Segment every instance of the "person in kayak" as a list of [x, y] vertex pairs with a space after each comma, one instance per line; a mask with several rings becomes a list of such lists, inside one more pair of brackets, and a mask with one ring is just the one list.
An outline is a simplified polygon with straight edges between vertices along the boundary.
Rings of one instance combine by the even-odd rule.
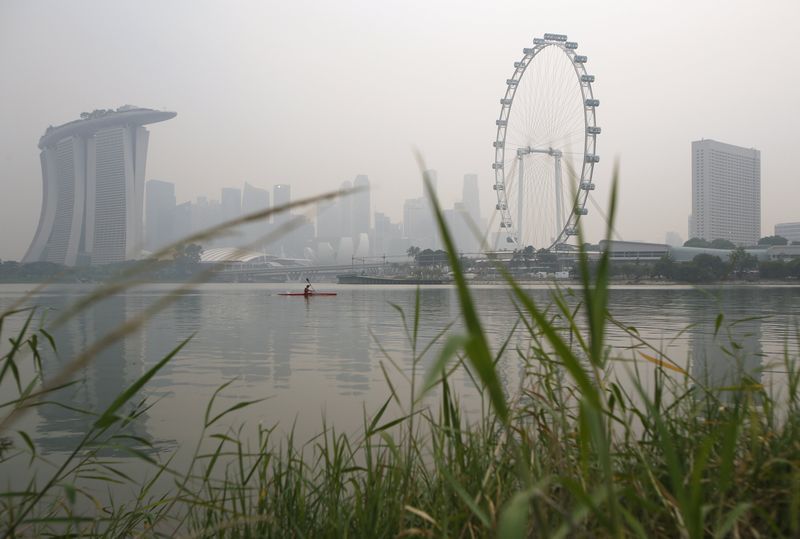
[[304, 296], [308, 296], [312, 294], [312, 286], [309, 284], [307, 284], [304, 290]]

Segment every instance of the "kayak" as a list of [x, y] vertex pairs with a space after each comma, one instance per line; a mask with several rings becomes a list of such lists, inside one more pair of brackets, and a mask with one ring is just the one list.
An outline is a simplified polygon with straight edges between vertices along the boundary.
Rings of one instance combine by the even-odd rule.
[[313, 292], [308, 294], [302, 293], [280, 293], [277, 295], [284, 296], [335, 296], [338, 294], [334, 292]]

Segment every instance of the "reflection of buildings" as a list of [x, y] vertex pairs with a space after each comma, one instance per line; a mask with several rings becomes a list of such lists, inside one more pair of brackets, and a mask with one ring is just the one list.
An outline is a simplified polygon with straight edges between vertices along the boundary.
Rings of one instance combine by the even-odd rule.
[[176, 113], [126, 106], [113, 110], [100, 110], [82, 114], [80, 119], [55, 127], [49, 127], [39, 141], [43, 181], [43, 202], [36, 233], [23, 262], [46, 261], [72, 266], [78, 264], [102, 264], [136, 258], [142, 246], [142, 220], [145, 168], [149, 132], [142, 126], [176, 117]]
[[[740, 312], [743, 306], [748, 306], [752, 300], [747, 291], [730, 290], [724, 292], [719, 304], [709, 304], [711, 300], [703, 298], [702, 305], [691, 306], [690, 319], [693, 325], [690, 331], [692, 362], [691, 374], [698, 383], [710, 389], [738, 387], [746, 378], [760, 383], [763, 357], [761, 341], [762, 335], [762, 320]], [[726, 314], [721, 326], [715, 336], [716, 316], [720, 311]], [[723, 391], [719, 396], [723, 398], [734, 396], [734, 391]]]
[[[74, 384], [57, 392], [52, 400], [95, 413], [101, 413], [144, 372], [143, 357], [143, 339], [141, 335], [134, 334], [122, 341], [118, 341], [103, 351], [87, 366]], [[44, 373], [57, 373], [63, 365], [141, 310], [135, 303], [143, 299], [114, 296], [102, 301], [89, 311], [76, 316], [71, 322], [55, 331], [58, 359], [48, 354], [44, 359]], [[37, 443], [47, 452], [61, 452], [73, 449], [95, 421], [95, 416], [82, 414], [54, 404], [40, 406], [37, 411], [45, 421], [45, 431], [39, 432]], [[126, 433], [147, 439], [146, 414], [126, 427]], [[56, 296], [48, 306], [57, 309], [65, 309], [76, 296]], [[130, 403], [140, 402], [141, 397], [134, 397]], [[124, 414], [132, 408], [128, 407], [120, 413]]]

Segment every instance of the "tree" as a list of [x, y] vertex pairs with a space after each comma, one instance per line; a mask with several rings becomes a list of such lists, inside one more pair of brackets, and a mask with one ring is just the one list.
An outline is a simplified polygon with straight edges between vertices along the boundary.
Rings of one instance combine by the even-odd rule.
[[700, 271], [701, 277], [708, 281], [717, 280], [722, 278], [726, 275], [728, 270], [727, 266], [720, 257], [703, 253], [695, 256], [693, 262]]
[[710, 243], [702, 238], [693, 237], [686, 241], [684, 244], [685, 247], [710, 247]]
[[776, 235], [771, 236], [767, 236], [763, 237], [758, 241], [758, 245], [777, 246], [783, 246], [788, 244], [787, 238]]
[[758, 268], [758, 259], [753, 255], [748, 253], [741, 247], [732, 251], [729, 257], [729, 262], [731, 269], [737, 277], [741, 277], [744, 273]]
[[732, 242], [728, 240], [718, 238], [713, 240], [709, 245], [711, 248], [720, 249], [732, 250], [736, 249], [736, 245]]
[[785, 279], [789, 273], [789, 269], [783, 261], [779, 260], [772, 260], [770, 261], [762, 261], [759, 265], [759, 277], [766, 279]]
[[676, 264], [670, 253], [666, 252], [654, 265], [652, 275], [655, 277], [662, 277], [667, 279], [671, 279], [674, 277]]
[[529, 261], [534, 258], [536, 252], [533, 246], [532, 245], [528, 245], [522, 250], [522, 254], [523, 258], [527, 261]]
[[409, 257], [414, 259], [416, 261], [417, 256], [420, 254], [421, 250], [419, 247], [415, 246], [410, 246], [407, 250], [406, 252]]
[[192, 243], [190, 244], [185, 244], [178, 246], [175, 250], [174, 261], [181, 266], [189, 266], [199, 264], [201, 260], [201, 255], [204, 248], [200, 245]]

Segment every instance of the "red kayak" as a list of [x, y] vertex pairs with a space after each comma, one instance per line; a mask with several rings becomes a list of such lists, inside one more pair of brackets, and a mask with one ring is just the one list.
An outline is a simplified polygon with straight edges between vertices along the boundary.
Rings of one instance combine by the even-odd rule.
[[302, 293], [280, 293], [277, 295], [284, 296], [307, 296], [305, 297], [312, 296], [335, 296], [338, 294], [334, 292], [313, 292], [308, 294]]

